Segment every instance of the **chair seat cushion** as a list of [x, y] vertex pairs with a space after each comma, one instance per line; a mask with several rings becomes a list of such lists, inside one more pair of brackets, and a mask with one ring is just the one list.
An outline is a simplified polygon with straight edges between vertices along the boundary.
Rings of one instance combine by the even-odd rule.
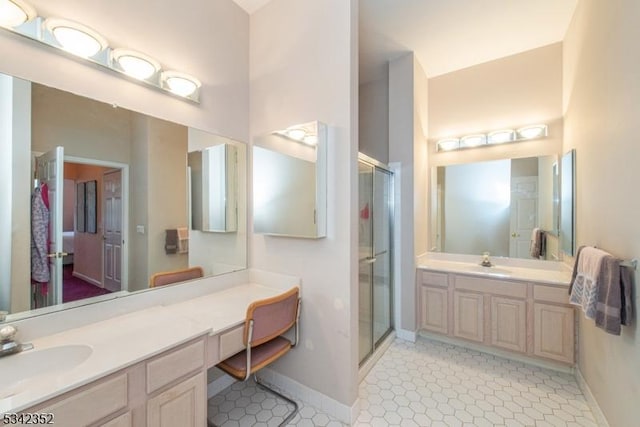
[[[251, 349], [251, 363], [250, 372], [251, 374], [266, 366], [288, 352], [291, 347], [291, 342], [285, 338], [281, 337], [277, 337], [269, 341]], [[241, 352], [221, 362], [218, 367], [233, 376], [239, 379], [243, 379], [246, 377], [247, 359], [246, 350]]]

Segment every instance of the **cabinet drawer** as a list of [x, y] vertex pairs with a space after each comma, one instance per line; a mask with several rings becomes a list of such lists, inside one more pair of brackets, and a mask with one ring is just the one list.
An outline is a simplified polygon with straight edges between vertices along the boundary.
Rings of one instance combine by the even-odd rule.
[[198, 369], [203, 367], [204, 363], [204, 342], [201, 340], [165, 355], [163, 355], [147, 364], [147, 393], [150, 394], [162, 387], [167, 385], [185, 375]]
[[101, 381], [87, 389], [79, 391], [64, 399], [50, 406], [37, 410], [41, 413], [51, 413], [55, 414], [55, 421], [56, 425], [67, 426], [83, 426], [92, 424], [127, 407], [128, 401], [128, 383], [127, 374], [122, 374], [106, 381]]
[[554, 303], [565, 304], [569, 304], [569, 297], [567, 288], [555, 287], [539, 285], [534, 285], [534, 300], [538, 301], [542, 301]]
[[483, 293], [486, 293], [524, 299], [527, 297], [527, 285], [524, 283], [511, 281], [472, 277], [460, 275], [455, 275], [455, 289], [465, 290]]
[[220, 335], [219, 350], [220, 355], [219, 357], [221, 361], [226, 359], [231, 356], [245, 349], [245, 346], [243, 341], [244, 331], [244, 324]]
[[448, 287], [448, 274], [444, 273], [439, 273], [428, 271], [422, 271], [421, 280], [421, 284], [431, 286]]

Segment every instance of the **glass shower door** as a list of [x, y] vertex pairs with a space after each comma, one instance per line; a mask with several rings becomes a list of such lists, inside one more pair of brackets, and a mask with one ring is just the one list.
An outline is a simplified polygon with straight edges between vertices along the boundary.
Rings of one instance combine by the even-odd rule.
[[359, 163], [359, 317], [359, 359], [361, 363], [371, 355], [380, 343], [392, 329], [392, 229], [392, 175], [389, 171], [361, 159]]
[[373, 278], [373, 220], [372, 216], [373, 200], [373, 179], [374, 167], [359, 161], [358, 167], [359, 193], [359, 208], [358, 212], [359, 220], [359, 360], [361, 361], [368, 357], [373, 351], [372, 307], [373, 303], [372, 284]]

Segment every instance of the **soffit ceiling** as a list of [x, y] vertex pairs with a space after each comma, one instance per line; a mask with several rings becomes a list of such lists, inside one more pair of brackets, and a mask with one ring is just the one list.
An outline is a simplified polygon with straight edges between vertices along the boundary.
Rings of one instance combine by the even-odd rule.
[[360, 83], [385, 78], [387, 62], [404, 54], [413, 51], [428, 77], [432, 77], [529, 50], [562, 41], [579, 0], [359, 0]]
[[[361, 83], [384, 78], [388, 61], [413, 51], [429, 78], [562, 41], [574, 12], [578, 0], [359, 0], [359, 71]], [[250, 14], [272, 0], [233, 0]]]

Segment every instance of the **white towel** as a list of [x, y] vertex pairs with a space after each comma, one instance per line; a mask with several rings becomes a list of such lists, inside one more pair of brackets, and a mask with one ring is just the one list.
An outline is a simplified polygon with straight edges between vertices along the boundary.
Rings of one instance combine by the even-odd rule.
[[590, 247], [583, 247], [579, 253], [576, 263], [576, 276], [571, 288], [570, 301], [571, 304], [581, 306], [586, 317], [592, 319], [596, 317], [598, 297], [598, 279], [604, 258], [611, 255], [606, 252], [596, 248]]

